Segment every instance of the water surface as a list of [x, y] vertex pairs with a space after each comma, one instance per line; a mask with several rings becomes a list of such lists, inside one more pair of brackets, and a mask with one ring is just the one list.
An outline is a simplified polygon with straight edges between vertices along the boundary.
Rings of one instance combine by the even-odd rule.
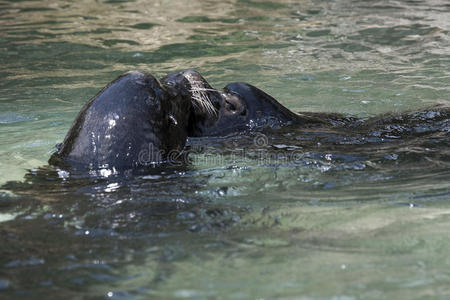
[[384, 113], [401, 112], [448, 104], [450, 88], [450, 7], [446, 1], [255, 1], [90, 1], [4, 1], [0, 6], [0, 182], [3, 186], [0, 196], [0, 298], [48, 298], [177, 299], [445, 299], [450, 296], [449, 283], [450, 182], [448, 130], [407, 139], [366, 142], [359, 146], [357, 132], [343, 136], [336, 133], [309, 132], [300, 128], [265, 133], [265, 140], [256, 135], [189, 141], [195, 151], [190, 165], [157, 170], [146, 176], [127, 178], [77, 178], [45, 165], [55, 144], [61, 141], [82, 105], [119, 74], [136, 68], [161, 77], [178, 69], [197, 68], [217, 89], [233, 81], [246, 81], [268, 92], [293, 111], [334, 112], [366, 118]]

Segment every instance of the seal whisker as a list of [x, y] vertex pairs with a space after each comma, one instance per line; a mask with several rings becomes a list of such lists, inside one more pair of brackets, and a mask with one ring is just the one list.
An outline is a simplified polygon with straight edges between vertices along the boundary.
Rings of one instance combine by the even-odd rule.
[[197, 87], [199, 88], [188, 90], [191, 91], [218, 91], [215, 89], [203, 88]]
[[189, 82], [192, 88], [188, 91], [192, 94], [193, 105], [198, 109], [209, 115], [215, 116], [219, 115], [217, 109], [214, 105], [207, 92], [213, 92], [218, 90], [210, 88], [206, 88], [204, 85], [206, 84], [202, 81], [193, 79], [191, 75], [187, 74], [185, 77]]
[[190, 90], [192, 93], [193, 105], [199, 109], [209, 114], [216, 115], [218, 114], [216, 107], [213, 105], [211, 100], [206, 93], [201, 93], [201, 91], [195, 90]]

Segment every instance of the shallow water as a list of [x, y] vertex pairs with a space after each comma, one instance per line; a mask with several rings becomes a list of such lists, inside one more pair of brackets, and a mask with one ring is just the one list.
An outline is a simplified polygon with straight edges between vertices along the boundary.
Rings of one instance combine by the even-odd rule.
[[152, 171], [146, 176], [127, 178], [77, 178], [45, 166], [54, 145], [61, 141], [82, 105], [108, 82], [127, 70], [140, 69], [161, 77], [178, 69], [197, 68], [217, 89], [233, 81], [246, 81], [263, 89], [294, 111], [335, 112], [366, 118], [382, 113], [399, 112], [447, 104], [450, 87], [450, 7], [446, 1], [251, 1], [142, 1], [85, 1], [81, 2], [61, 1], [4, 1], [0, 6], [0, 185], [0, 298], [84, 298], [141, 299], [155, 298], [220, 299], [445, 299], [450, 297], [449, 281], [450, 182], [448, 126], [437, 132], [407, 138], [367, 141], [362, 144], [357, 132], [343, 136], [338, 132], [311, 132], [300, 127], [236, 137], [189, 141], [194, 153], [190, 165]]

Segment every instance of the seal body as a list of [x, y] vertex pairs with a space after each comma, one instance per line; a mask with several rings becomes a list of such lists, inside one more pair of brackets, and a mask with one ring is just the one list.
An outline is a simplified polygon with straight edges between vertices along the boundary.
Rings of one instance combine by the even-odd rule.
[[82, 108], [59, 149], [49, 160], [50, 164], [61, 166], [83, 166], [91, 169], [104, 168], [115, 170], [133, 169], [151, 163], [157, 163], [165, 160], [171, 151], [181, 151], [184, 147], [187, 135], [187, 127], [189, 103], [168, 88], [164, 87], [151, 75], [136, 71], [132, 71], [121, 76], [104, 88]]

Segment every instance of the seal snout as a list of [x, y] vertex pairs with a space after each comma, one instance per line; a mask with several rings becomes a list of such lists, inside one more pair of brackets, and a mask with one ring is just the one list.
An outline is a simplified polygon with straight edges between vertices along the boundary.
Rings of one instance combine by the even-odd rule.
[[183, 97], [187, 98], [192, 105], [194, 112], [197, 116], [202, 116], [205, 118], [216, 118], [220, 107], [220, 101], [221, 99], [219, 91], [211, 87], [207, 81], [195, 70], [189, 69], [181, 72], [170, 74], [163, 79], [163, 82], [177, 90]]

